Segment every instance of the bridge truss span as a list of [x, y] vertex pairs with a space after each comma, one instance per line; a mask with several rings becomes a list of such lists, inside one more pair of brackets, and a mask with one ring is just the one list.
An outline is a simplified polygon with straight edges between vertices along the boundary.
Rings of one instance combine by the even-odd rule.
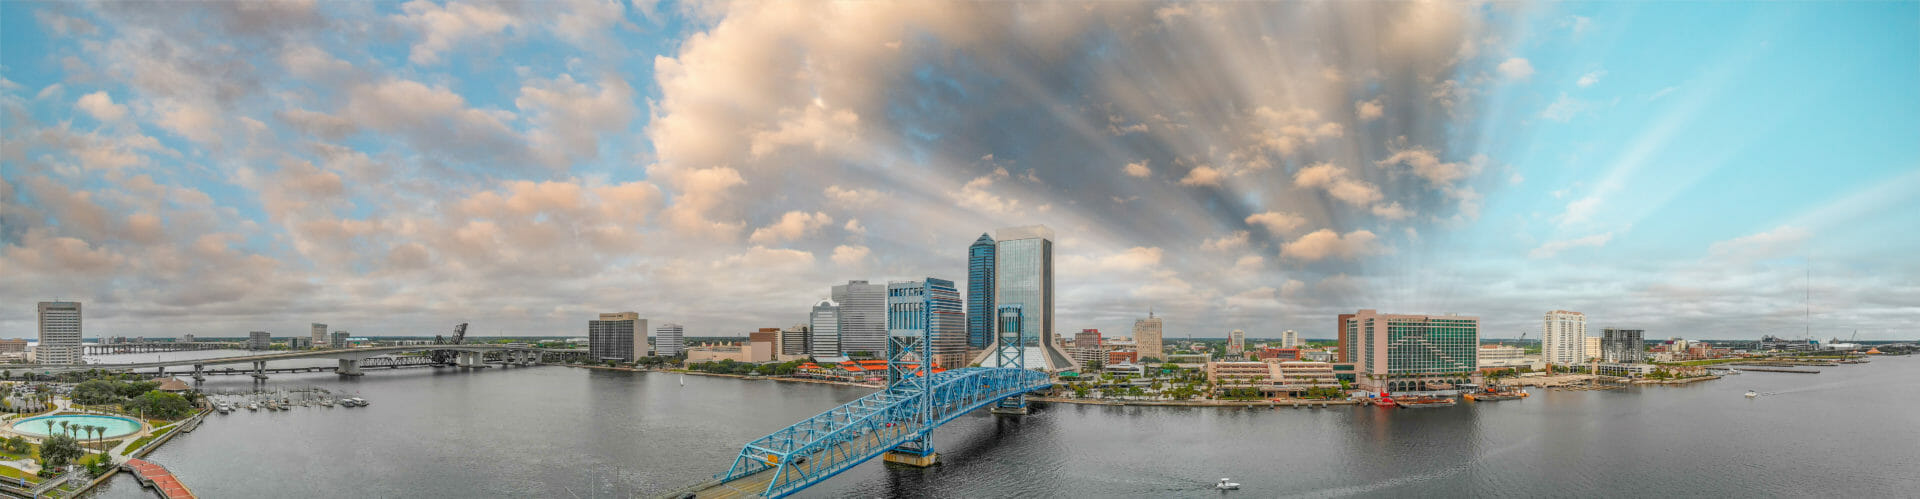
[[1051, 387], [1050, 377], [1043, 372], [1008, 368], [966, 368], [934, 373], [929, 379], [930, 393], [922, 394], [918, 383], [898, 383], [745, 444], [728, 471], [715, 476], [716, 483], [698, 497], [739, 495], [748, 496], [781, 497], [798, 491], [904, 445], [929, 438], [932, 430], [962, 415], [1007, 398]]

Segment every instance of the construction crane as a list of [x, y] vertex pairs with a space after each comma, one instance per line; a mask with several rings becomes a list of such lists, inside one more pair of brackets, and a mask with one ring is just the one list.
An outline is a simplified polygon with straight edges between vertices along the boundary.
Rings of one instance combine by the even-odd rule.
[[[439, 345], [458, 345], [463, 343], [465, 333], [469, 324], [464, 322], [455, 326], [453, 336], [450, 340], [440, 335], [435, 336], [434, 344]], [[430, 353], [431, 360], [436, 364], [453, 364], [455, 361], [455, 352], [448, 350], [436, 350]]]

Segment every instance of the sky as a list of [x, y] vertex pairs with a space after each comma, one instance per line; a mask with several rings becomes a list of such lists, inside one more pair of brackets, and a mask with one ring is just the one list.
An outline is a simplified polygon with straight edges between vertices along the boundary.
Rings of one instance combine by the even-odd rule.
[[1649, 338], [1754, 339], [1763, 334], [1887, 340], [1920, 334], [1920, 2], [1303, 3], [749, 2], [287, 2], [0, 2], [0, 337], [34, 337], [37, 300], [82, 300], [87, 336], [302, 335], [312, 321], [364, 335], [434, 335], [470, 321], [474, 335], [580, 335], [597, 312], [632, 311], [703, 337], [798, 324], [837, 281], [942, 278], [965, 282], [966, 246], [995, 228], [1043, 223], [1056, 231], [1057, 328], [1123, 335], [1151, 308], [1173, 336], [1333, 336], [1334, 314], [1356, 310], [1480, 316], [1483, 337], [1537, 337], [1545, 311], [1583, 311], [1592, 327], [1641, 327]]

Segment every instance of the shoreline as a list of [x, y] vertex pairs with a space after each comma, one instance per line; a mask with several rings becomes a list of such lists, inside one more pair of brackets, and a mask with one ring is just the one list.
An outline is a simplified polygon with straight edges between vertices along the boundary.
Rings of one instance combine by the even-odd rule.
[[569, 367], [630, 372], [655, 373], [673, 373], [691, 375], [730, 378], [746, 380], [773, 381], [820, 384], [866, 388], [884, 388], [884, 385], [867, 384], [850, 382], [807, 378], [798, 378], [771, 376], [755, 376], [732, 374], [710, 373], [680, 369], [646, 369], [589, 365], [561, 364]]
[[1026, 399], [1031, 402], [1061, 403], [1083, 405], [1176, 407], [1200, 407], [1223, 408], [1240, 407], [1253, 408], [1266, 407], [1311, 408], [1341, 406], [1356, 406], [1364, 404], [1356, 400], [1314, 400], [1300, 399], [1278, 402], [1269, 400], [1253, 401], [1228, 401], [1206, 400], [1195, 401], [1167, 400], [1118, 400], [1086, 399], [1040, 396], [1030, 396]]

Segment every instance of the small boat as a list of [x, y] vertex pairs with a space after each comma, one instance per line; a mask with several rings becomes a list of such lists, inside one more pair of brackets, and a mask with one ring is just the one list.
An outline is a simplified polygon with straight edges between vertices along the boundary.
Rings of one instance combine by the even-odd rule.
[[1384, 391], [1374, 400], [1374, 404], [1383, 407], [1396, 407], [1398, 403]]
[[255, 403], [249, 403], [247, 407], [249, 411], [258, 411], [260, 408], [259, 404]]
[[684, 374], [680, 376], [679, 380], [680, 386], [684, 387], [685, 385], [685, 378]]
[[1758, 393], [1752, 390], [1748, 390], [1744, 395], [1745, 397], [1750, 399], [1758, 397], [1759, 395]]
[[334, 402], [330, 399], [322, 399], [320, 402], [321, 405], [329, 408], [334, 407]]
[[1223, 478], [1214, 486], [1218, 490], [1238, 490], [1241, 485], [1237, 483], [1231, 482], [1229, 478]]

